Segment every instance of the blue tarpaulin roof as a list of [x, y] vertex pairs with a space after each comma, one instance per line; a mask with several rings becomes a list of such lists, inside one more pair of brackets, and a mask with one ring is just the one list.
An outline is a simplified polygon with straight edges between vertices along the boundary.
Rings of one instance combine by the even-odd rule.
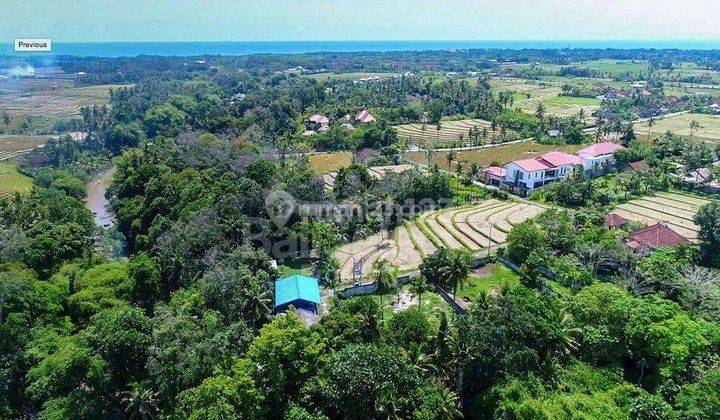
[[297, 274], [291, 276], [279, 279], [275, 283], [275, 307], [280, 306], [300, 299], [317, 304], [320, 304], [320, 298], [318, 282], [316, 278]]

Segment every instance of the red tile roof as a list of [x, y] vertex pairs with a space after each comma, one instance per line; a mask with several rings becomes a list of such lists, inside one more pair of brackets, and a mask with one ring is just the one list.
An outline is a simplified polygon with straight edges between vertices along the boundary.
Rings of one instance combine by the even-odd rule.
[[632, 162], [628, 163], [628, 167], [629, 167], [634, 170], [646, 170], [650, 168], [648, 164], [645, 160], [640, 160], [642, 161]]
[[604, 222], [606, 226], [610, 227], [619, 228], [630, 222], [628, 220], [617, 214], [613, 213], [610, 213], [605, 216]]
[[491, 166], [484, 169], [483, 172], [487, 174], [492, 176], [504, 178], [507, 174], [507, 170], [503, 168], [499, 167]]
[[690, 241], [679, 234], [664, 224], [658, 223], [651, 226], [636, 231], [629, 235], [628, 242], [628, 246], [634, 249], [643, 246], [654, 248], [662, 246], [675, 246], [683, 244], [689, 245]]
[[551, 167], [536, 159], [525, 159], [521, 160], [517, 160], [512, 162], [521, 168], [526, 171], [537, 171], [544, 170], [552, 168]]
[[360, 121], [366, 123], [372, 122], [376, 120], [375, 119], [367, 110], [361, 110], [356, 114], [355, 119], [356, 121]]
[[584, 161], [581, 157], [562, 152], [556, 151], [552, 151], [542, 155], [537, 159], [541, 159], [548, 163], [550, 167], [551, 166], [556, 167], [570, 165], [583, 165]]
[[620, 149], [624, 149], [624, 147], [618, 144], [609, 142], [604, 142], [600, 143], [597, 143], [590, 146], [579, 151], [577, 155], [581, 155], [585, 154], [595, 157], [611, 154]]

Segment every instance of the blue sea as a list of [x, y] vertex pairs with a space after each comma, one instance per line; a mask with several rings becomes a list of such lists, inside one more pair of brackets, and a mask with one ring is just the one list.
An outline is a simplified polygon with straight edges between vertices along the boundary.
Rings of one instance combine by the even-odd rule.
[[[640, 48], [698, 50], [709, 50], [720, 49], [720, 40], [545, 40], [518, 40], [454, 41], [447, 41], [268, 41], [246, 42], [101, 42], [95, 43], [53, 42], [53, 51], [48, 53], [33, 53], [33, 55], [60, 55], [110, 57], [116, 57], [146, 55], [173, 56], [222, 55], [277, 54], [295, 54], [317, 52], [404, 51], [467, 49], [551, 49], [574, 48], [600, 48], [631, 49]], [[15, 52], [13, 44], [0, 43], [0, 56], [26, 56], [30, 54]]]

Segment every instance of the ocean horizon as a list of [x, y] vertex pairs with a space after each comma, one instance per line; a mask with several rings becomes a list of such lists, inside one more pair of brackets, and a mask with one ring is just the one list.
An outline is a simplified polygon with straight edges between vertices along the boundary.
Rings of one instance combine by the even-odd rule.
[[321, 52], [371, 52], [476, 49], [509, 49], [513, 50], [528, 49], [667, 49], [690, 50], [720, 50], [720, 40], [491, 40], [401, 41], [388, 40], [384, 41], [238, 41], [214, 42], [53, 42], [52, 52], [38, 53], [15, 52], [13, 43], [0, 43], [0, 56], [10, 56], [14, 57], [59, 55], [90, 57], [130, 57], [144, 55], [167, 56], [236, 55], [271, 54], [297, 54]]

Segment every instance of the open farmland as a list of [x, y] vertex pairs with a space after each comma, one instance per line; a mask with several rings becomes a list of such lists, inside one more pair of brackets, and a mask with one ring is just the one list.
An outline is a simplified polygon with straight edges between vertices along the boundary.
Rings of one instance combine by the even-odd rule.
[[21, 194], [29, 192], [32, 187], [32, 179], [18, 172], [16, 166], [13, 164], [5, 162], [0, 162], [0, 199], [8, 198], [12, 196], [17, 192], [21, 193]]
[[[655, 137], [669, 131], [682, 136], [686, 138], [690, 138], [690, 123], [695, 120], [701, 125], [693, 134], [693, 139], [701, 140], [705, 140], [711, 143], [716, 143], [720, 141], [720, 115], [713, 115], [689, 113], [665, 118], [656, 119], [652, 128], [651, 137]], [[634, 124], [634, 128], [638, 136], [646, 138], [649, 131], [647, 122]]]
[[346, 282], [356, 278], [365, 278], [371, 273], [373, 263], [380, 259], [385, 259], [402, 272], [407, 272], [417, 269], [422, 260], [423, 256], [431, 254], [439, 247], [469, 250], [479, 255], [502, 246], [505, 242], [508, 231], [515, 225], [542, 212], [543, 208], [529, 204], [490, 199], [474, 204], [421, 213], [414, 221], [406, 221], [403, 226], [397, 228], [391, 238], [378, 233], [363, 240], [346, 244], [337, 251], [336, 255], [341, 266], [341, 279]]
[[595, 98], [584, 98], [565, 96], [561, 95], [562, 89], [554, 84], [521, 82], [516, 79], [507, 80], [503, 79], [493, 79], [490, 83], [492, 89], [499, 92], [504, 91], [514, 92], [513, 96], [513, 107], [519, 108], [524, 112], [532, 114], [536, 111], [539, 103], [543, 104], [546, 114], [562, 117], [577, 115], [582, 108], [588, 121], [592, 120], [591, 113], [600, 108], [600, 101]]
[[307, 155], [310, 170], [318, 174], [322, 174], [330, 172], [335, 172], [342, 168], [346, 167], [352, 164], [353, 156], [351, 152], [331, 152], [329, 153], [316, 153]]
[[12, 159], [27, 153], [36, 147], [44, 145], [49, 138], [49, 136], [33, 136], [11, 135], [0, 135], [0, 161]]
[[[406, 140], [410, 144], [417, 145], [423, 147], [429, 143], [433, 143], [439, 146], [450, 145], [457, 145], [466, 146], [470, 145], [469, 130], [474, 127], [481, 129], [481, 135], [480, 139], [486, 143], [495, 143], [501, 134], [501, 129], [492, 130], [492, 125], [489, 121], [478, 119], [464, 119], [466, 120], [448, 121], [441, 121], [439, 132], [436, 125], [428, 124], [407, 124], [395, 126], [399, 138]], [[514, 133], [510, 130], [506, 130], [507, 134]]]
[[604, 75], [604, 76], [613, 77], [625, 74], [639, 75], [649, 71], [649, 64], [647, 61], [639, 60], [617, 60], [606, 59], [602, 60], [598, 60], [579, 62], [572, 65], [582, 69], [588, 69], [596, 71]]
[[[490, 148], [474, 150], [467, 150], [457, 151], [455, 161], [458, 162], [470, 163], [475, 162], [484, 167], [493, 164], [502, 165], [511, 161], [516, 160], [537, 157], [549, 151], [556, 150], [571, 153], [575, 153], [587, 145], [565, 145], [561, 146], [540, 144], [533, 141], [528, 141], [505, 145], [501, 145]], [[426, 152], [406, 152], [405, 157], [413, 161], [424, 164], [428, 164], [428, 157]], [[432, 155], [430, 160], [441, 168], [448, 168], [447, 156], [447, 152], [440, 152]]]
[[627, 219], [651, 225], [660, 222], [666, 225], [691, 241], [696, 243], [699, 227], [692, 222], [694, 216], [702, 205], [709, 203], [708, 199], [683, 193], [667, 192], [658, 192], [653, 195], [638, 198], [619, 205], [613, 212]]
[[110, 90], [130, 85], [103, 85], [79, 87], [74, 87], [74, 83], [66, 81], [48, 81], [44, 80], [39, 82], [32, 79], [9, 79], [0, 83], [0, 109], [12, 116], [28, 115], [48, 118], [67, 117], [78, 115], [81, 107], [108, 104]]

